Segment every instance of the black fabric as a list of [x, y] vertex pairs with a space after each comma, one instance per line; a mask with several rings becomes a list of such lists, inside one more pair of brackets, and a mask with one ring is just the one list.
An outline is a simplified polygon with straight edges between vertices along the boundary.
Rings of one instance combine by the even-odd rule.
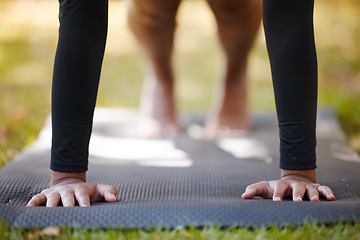
[[[247, 185], [258, 181], [276, 179], [280, 176], [278, 147], [279, 143], [276, 113], [257, 114], [252, 117], [254, 128], [250, 134], [236, 137], [213, 140], [207, 140], [194, 133], [192, 123], [202, 124], [204, 116], [186, 116], [182, 118], [189, 132], [171, 140], [161, 140], [166, 143], [173, 144], [178, 151], [186, 152], [186, 156], [179, 155], [177, 159], [175, 155], [166, 153], [146, 159], [140, 156], [147, 151], [144, 146], [151, 145], [154, 151], [163, 151], [152, 144], [160, 140], [142, 140], [131, 136], [136, 118], [136, 112], [129, 112], [116, 109], [95, 109], [94, 128], [90, 146], [90, 164], [87, 178], [91, 182], [111, 184], [117, 188], [119, 201], [115, 203], [97, 203], [88, 208], [75, 207], [71, 208], [49, 208], [43, 207], [25, 208], [26, 204], [31, 197], [48, 186], [50, 172], [48, 168], [50, 155], [50, 124], [44, 129], [37, 140], [0, 171], [0, 216], [10, 223], [27, 228], [61, 225], [73, 227], [127, 228], [168, 227], [186, 226], [190, 224], [196, 226], [212, 225], [227, 226], [235, 225], [258, 226], [294, 224], [301, 224], [306, 220], [322, 223], [337, 222], [341, 220], [346, 222], [360, 219], [360, 160], [347, 143], [332, 111], [320, 111], [318, 118], [318, 168], [317, 172], [318, 182], [330, 186], [334, 191], [337, 201], [305, 202], [298, 203], [290, 201], [276, 202], [259, 198], [252, 200], [244, 200], [240, 198]], [[91, 149], [98, 146], [96, 140], [103, 143], [99, 150], [114, 150], [121, 151], [118, 143], [122, 141], [123, 146], [132, 141], [139, 147], [133, 150], [141, 157], [135, 158], [131, 154], [124, 158], [112, 159]], [[233, 140], [241, 150], [237, 156], [228, 150], [221, 148], [219, 144], [223, 140]], [[186, 163], [187, 159], [191, 161], [192, 165], [176, 164], [171, 167], [172, 163]]]
[[280, 168], [290, 170], [303, 170], [316, 168], [316, 152], [315, 154], [316, 140], [315, 132], [316, 124], [317, 94], [317, 61], [314, 38], [313, 17], [314, 0], [304, 0], [300, 1], [292, 0], [267, 0], [263, 2], [263, 18], [266, 40], [271, 67], [275, 98], [280, 131], [280, 153], [281, 157]]
[[108, 0], [60, 0], [60, 9], [59, 20], [60, 22], [58, 43], [54, 66], [52, 93], [53, 145], [52, 149], [51, 164], [51, 169], [58, 171], [73, 172], [86, 172], [88, 165], [88, 145], [91, 133], [92, 125], [92, 119], [97, 95], [99, 80], [104, 52], [107, 33], [108, 7]]
[[[53, 140], [51, 162], [51, 170], [66, 172], [83, 172], [87, 170], [88, 164], [88, 145], [91, 132], [93, 111], [95, 104], [107, 32], [107, 18], [108, 0], [81, 0], [77, 1], [67, 0], [60, 0], [60, 19], [59, 38], [54, 70], [52, 98]], [[266, 0], [264, 4], [264, 26], [272, 72], [276, 104], [280, 129], [280, 138], [281, 168], [292, 170], [312, 169], [316, 168], [316, 156], [315, 151], [316, 143], [315, 132], [317, 93], [317, 64], [313, 28], [313, 0], [292, 1], [286, 0]]]

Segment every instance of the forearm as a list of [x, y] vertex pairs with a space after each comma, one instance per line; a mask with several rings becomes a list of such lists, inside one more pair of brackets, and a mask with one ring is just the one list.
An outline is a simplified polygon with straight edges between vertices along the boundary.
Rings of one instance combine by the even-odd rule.
[[316, 168], [316, 135], [317, 91], [317, 59], [314, 39], [313, 22], [313, 0], [304, 0], [300, 1], [288, 0], [266, 0], [263, 5], [264, 17], [263, 19], [267, 46], [271, 67], [277, 113], [279, 125], [280, 147], [280, 168], [291, 170], [304, 170]]
[[68, 172], [86, 172], [88, 165], [88, 148], [92, 127], [93, 114], [97, 95], [99, 81], [107, 34], [108, 1], [88, 0], [78, 0], [76, 1], [61, 1], [59, 17], [60, 24], [58, 45], [55, 58], [54, 67], [52, 89], [52, 135], [51, 164], [50, 168], [55, 171]]

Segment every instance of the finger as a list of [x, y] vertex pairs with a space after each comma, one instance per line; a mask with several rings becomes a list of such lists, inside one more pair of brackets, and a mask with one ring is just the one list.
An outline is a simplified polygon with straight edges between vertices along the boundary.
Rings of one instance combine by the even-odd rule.
[[79, 206], [83, 207], [87, 207], [90, 206], [90, 198], [89, 193], [88, 191], [84, 189], [79, 189], [81, 190], [75, 190], [75, 197], [79, 205]]
[[298, 182], [297, 182], [293, 184], [292, 188], [293, 190], [292, 195], [293, 201], [303, 201], [303, 197], [306, 191], [306, 187], [305, 184]]
[[255, 197], [257, 193], [257, 191], [255, 187], [249, 186], [248, 186], [243, 194], [242, 193], [242, 198], [245, 199], [251, 199]]
[[327, 186], [320, 186], [318, 189], [319, 193], [323, 196], [328, 200], [330, 201], [334, 201], [335, 199], [335, 197], [331, 189]]
[[102, 184], [98, 184], [97, 186], [97, 190], [100, 196], [103, 198], [108, 202], [116, 202], [116, 197], [117, 191], [113, 186]]
[[246, 189], [242, 196], [243, 199], [251, 199], [255, 196], [260, 196], [264, 198], [271, 198], [272, 194], [272, 192], [268, 189], [270, 189], [269, 184], [267, 181], [264, 181], [249, 185]]
[[59, 193], [61, 198], [62, 203], [64, 207], [71, 207], [75, 206], [74, 192], [73, 189], [66, 187], [64, 190]]
[[289, 187], [288, 183], [286, 181], [279, 180], [276, 184], [274, 189], [273, 200], [274, 201], [282, 201], [283, 198], [286, 192]]
[[38, 206], [45, 204], [47, 199], [44, 193], [40, 193], [32, 197], [30, 201], [28, 202], [27, 207], [31, 207]]
[[306, 188], [306, 193], [308, 197], [310, 200], [311, 201], [319, 201], [319, 193], [317, 187], [318, 186], [311, 185], [307, 185]]
[[54, 192], [47, 195], [46, 194], [47, 201], [46, 203], [46, 207], [54, 207], [58, 206], [59, 203], [61, 198], [59, 193], [58, 192]]

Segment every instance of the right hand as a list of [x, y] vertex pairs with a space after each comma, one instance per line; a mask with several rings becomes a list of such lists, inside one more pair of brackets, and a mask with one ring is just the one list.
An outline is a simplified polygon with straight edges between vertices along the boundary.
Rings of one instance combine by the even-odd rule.
[[[48, 207], [57, 207], [61, 201], [64, 207], [70, 207], [75, 206], [75, 202], [77, 202], [79, 206], [83, 207], [90, 206], [90, 202], [98, 202], [103, 201], [112, 202], [116, 202], [116, 195], [117, 191], [113, 186], [101, 184], [87, 183], [85, 180], [85, 173], [81, 173], [81, 177], [77, 174], [65, 173], [53, 172], [52, 179], [51, 183], [49, 188], [44, 190], [40, 193], [32, 197], [32, 199], [28, 202], [27, 206], [30, 207], [44, 205], [44, 204]], [[58, 179], [54, 179], [54, 175], [58, 177]], [[59, 175], [64, 176], [66, 177], [59, 177]]]

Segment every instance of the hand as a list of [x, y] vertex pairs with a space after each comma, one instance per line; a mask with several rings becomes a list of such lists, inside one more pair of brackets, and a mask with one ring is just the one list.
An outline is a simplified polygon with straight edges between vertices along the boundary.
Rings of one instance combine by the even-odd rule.
[[282, 170], [282, 176], [280, 180], [268, 181], [264, 181], [253, 184], [248, 186], [242, 196], [243, 199], [251, 199], [255, 196], [258, 196], [269, 199], [273, 198], [273, 201], [281, 201], [285, 197], [292, 197], [293, 201], [303, 201], [303, 197], [306, 195], [311, 201], [319, 201], [319, 197], [322, 196], [331, 201], [335, 200], [335, 197], [331, 189], [327, 186], [321, 185], [316, 183], [315, 170], [300, 170], [298, 171]]
[[75, 206], [75, 201], [82, 207], [90, 206], [90, 202], [98, 202], [104, 200], [108, 202], [116, 202], [116, 190], [113, 186], [101, 184], [87, 183], [85, 180], [85, 173], [62, 173], [53, 171], [51, 183], [49, 188], [44, 190], [40, 193], [34, 196], [29, 202], [27, 206], [31, 207], [46, 204], [46, 207], [54, 207], [58, 206], [61, 200], [64, 207], [70, 207]]

